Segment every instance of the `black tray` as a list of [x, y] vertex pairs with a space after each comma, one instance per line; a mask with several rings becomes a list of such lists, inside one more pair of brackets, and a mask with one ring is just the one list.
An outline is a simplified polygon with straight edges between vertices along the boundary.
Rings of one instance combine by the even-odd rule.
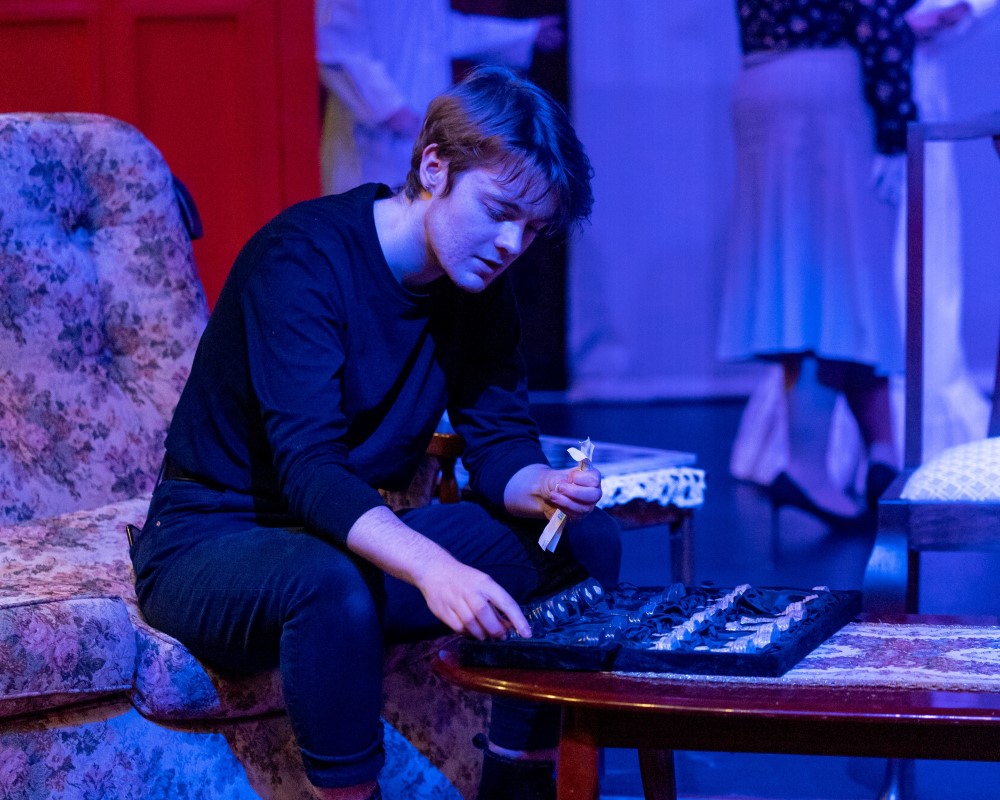
[[[823, 587], [811, 589], [742, 586], [728, 589], [706, 584], [696, 587], [637, 587], [624, 584], [606, 593], [595, 581], [587, 581], [525, 610], [534, 634], [530, 640], [517, 637], [493, 641], [461, 640], [458, 657], [462, 665], [593, 671], [617, 671], [771, 677], [779, 677], [861, 611], [860, 591], [832, 591]], [[758, 643], [743, 650], [755, 635]]]

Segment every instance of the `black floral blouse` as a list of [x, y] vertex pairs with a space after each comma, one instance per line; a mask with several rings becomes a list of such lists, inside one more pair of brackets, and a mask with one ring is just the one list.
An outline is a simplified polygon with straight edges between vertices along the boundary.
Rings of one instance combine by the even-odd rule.
[[737, 0], [741, 29], [743, 52], [833, 47], [846, 44], [856, 48], [861, 58], [865, 98], [874, 111], [877, 150], [882, 153], [893, 154], [905, 151], [906, 121], [916, 119], [916, 109], [912, 97], [911, 73], [914, 37], [903, 16], [916, 0]]

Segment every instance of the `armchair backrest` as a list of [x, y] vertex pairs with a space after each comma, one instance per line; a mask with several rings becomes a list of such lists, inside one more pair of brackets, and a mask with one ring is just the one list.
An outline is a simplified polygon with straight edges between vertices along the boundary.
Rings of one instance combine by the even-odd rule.
[[89, 508], [150, 492], [162, 457], [165, 431], [207, 318], [207, 308], [188, 237], [175, 200], [171, 173], [158, 151], [137, 130], [125, 123], [99, 114], [0, 114], [0, 521], [15, 521]]

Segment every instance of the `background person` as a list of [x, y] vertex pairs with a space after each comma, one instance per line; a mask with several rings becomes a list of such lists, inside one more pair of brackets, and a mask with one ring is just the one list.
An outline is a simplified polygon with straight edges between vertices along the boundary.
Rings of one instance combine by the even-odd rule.
[[[961, 236], [961, 208], [953, 143], [939, 142], [929, 145], [925, 154], [925, 302], [924, 417], [923, 448], [925, 460], [947, 448], [984, 436], [990, 404], [970, 375], [961, 338], [963, 276]], [[921, 0], [905, 14], [916, 38], [913, 69], [913, 93], [923, 121], [949, 121], [952, 117], [946, 70], [947, 56], [982, 19], [996, 8], [994, 0], [959, 1]], [[761, 380], [750, 399], [732, 450], [730, 468], [734, 477], [767, 485], [789, 460], [781, 369], [776, 369]], [[842, 399], [836, 405], [826, 462], [832, 481], [839, 486], [864, 485], [867, 456], [856, 423]], [[894, 252], [897, 307], [901, 326], [905, 309], [906, 235], [906, 208], [903, 183], [904, 171], [896, 179], [900, 196]], [[891, 390], [897, 464], [903, 426], [903, 382], [901, 376], [892, 381]]]
[[903, 16], [910, 3], [897, 0], [813, 0], [809, 2], [741, 0], [737, 4], [745, 63], [734, 86], [733, 117], [737, 166], [736, 206], [731, 261], [724, 292], [719, 353], [724, 360], [760, 359], [777, 363], [782, 369], [779, 395], [786, 415], [764, 419], [751, 402], [744, 415], [740, 436], [772, 436], [775, 421], [781, 424], [788, 459], [774, 464], [766, 481], [775, 503], [796, 505], [831, 523], [857, 520], [861, 509], [827, 473], [825, 452], [817, 452], [811, 442], [827, 440], [837, 396], [843, 394], [861, 432], [870, 464], [869, 479], [873, 493], [896, 472], [887, 376], [902, 371], [902, 342], [894, 307], [892, 265], [893, 207], [882, 201], [897, 193], [907, 121], [916, 117], [909, 81], [914, 37]]
[[322, 81], [328, 92], [325, 106], [322, 151], [322, 175], [324, 192], [341, 192], [365, 182], [383, 182], [393, 187], [410, 168], [411, 152], [429, 101], [453, 84], [452, 60], [462, 58], [524, 70], [530, 66], [535, 47], [545, 53], [564, 46], [563, 18], [555, 14], [531, 19], [513, 19], [460, 13], [451, 9], [449, 0], [316, 0], [316, 55]]

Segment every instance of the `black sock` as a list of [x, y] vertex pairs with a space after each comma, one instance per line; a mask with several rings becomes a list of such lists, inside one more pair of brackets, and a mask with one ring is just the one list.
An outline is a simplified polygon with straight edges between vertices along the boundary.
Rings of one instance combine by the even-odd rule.
[[[536, 760], [514, 759], [493, 752], [483, 746], [483, 767], [477, 800], [555, 800], [556, 793], [555, 778], [555, 763], [549, 760]], [[477, 742], [478, 747], [486, 743]]]

